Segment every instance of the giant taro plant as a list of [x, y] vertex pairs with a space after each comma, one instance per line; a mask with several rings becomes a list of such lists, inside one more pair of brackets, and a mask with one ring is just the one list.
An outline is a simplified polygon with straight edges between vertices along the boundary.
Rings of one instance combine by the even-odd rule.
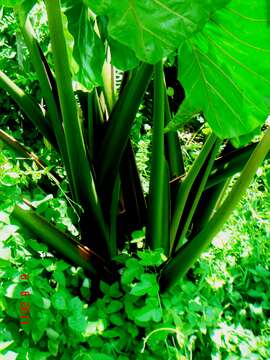
[[[120, 1], [116, 0], [45, 0], [53, 63], [53, 67], [42, 52], [28, 16], [36, 0], [1, 0], [2, 6], [13, 7], [40, 84], [45, 106], [41, 106], [1, 71], [0, 84], [23, 110], [26, 118], [34, 123], [49, 143], [59, 152], [68, 180], [70, 194], [80, 214], [80, 242], [62, 232], [35, 212], [34, 207], [18, 204], [14, 207], [13, 216], [64, 257], [86, 269], [93, 277], [113, 281], [120, 273], [114, 260], [133, 231], [146, 227], [145, 247], [152, 249], [162, 248], [167, 259], [160, 267], [160, 284], [163, 291], [183, 276], [223, 226], [250, 183], [256, 171], [270, 149], [270, 129], [266, 130], [260, 141], [246, 146], [265, 121], [269, 112], [270, 80], [270, 41], [269, 10], [267, 1], [215, 0], [155, 0], [151, 1], [133, 0]], [[150, 187], [147, 200], [143, 193], [130, 139], [130, 130], [150, 81], [153, 81], [153, 124]], [[189, 171], [185, 172], [177, 129], [199, 113], [208, 123], [212, 131]], [[175, 114], [166, 90], [168, 82], [178, 83], [182, 103]], [[177, 78], [168, 78], [164, 66], [168, 57], [177, 65]], [[18, 151], [26, 151], [2, 131], [1, 139]], [[122, 73], [122, 85], [116, 90], [115, 72]], [[227, 187], [235, 173], [241, 173], [234, 185]], [[44, 166], [34, 155], [28, 153], [39, 166]], [[232, 150], [228, 141], [241, 148]], [[222, 193], [226, 198], [220, 201]]]

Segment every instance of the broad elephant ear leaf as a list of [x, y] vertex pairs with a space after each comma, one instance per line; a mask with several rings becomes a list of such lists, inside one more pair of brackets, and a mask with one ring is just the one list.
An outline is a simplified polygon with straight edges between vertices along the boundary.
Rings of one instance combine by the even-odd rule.
[[103, 43], [94, 30], [93, 20], [89, 17], [88, 8], [82, 1], [63, 0], [62, 4], [67, 21], [68, 31], [74, 40], [73, 47], [73, 57], [78, 67], [74, 66], [75, 72], [75, 79], [88, 90], [91, 90], [93, 87], [102, 85], [102, 78], [101, 73], [103, 64], [105, 60], [105, 52]]
[[187, 40], [179, 50], [179, 79], [185, 90], [186, 98], [174, 120], [174, 125], [178, 120], [181, 124], [183, 117], [187, 118], [187, 113], [193, 114], [202, 111], [214, 132], [221, 138], [236, 138], [241, 137], [243, 143], [244, 136], [252, 132], [264, 123], [269, 112], [270, 82], [270, 27], [267, 19], [268, 9], [266, 0], [246, 0], [244, 6], [242, 0], [234, 0], [227, 7], [215, 13], [208, 24], [204, 28], [201, 33], [196, 34], [192, 39]]
[[218, 8], [226, 5], [231, 0], [184, 0], [180, 1], [170, 0], [154, 0], [150, 1], [138, 0], [100, 0], [94, 1], [88, 0], [84, 0], [97, 15], [105, 15], [109, 18], [108, 30], [109, 36], [133, 50], [138, 59], [153, 64], [159, 61], [177, 48], [183, 41], [202, 29], [212, 13]]
[[261, 126], [260, 126], [256, 128], [251, 132], [241, 136], [232, 138], [230, 140], [231, 144], [236, 148], [239, 148], [244, 146], [252, 141], [255, 136], [259, 136], [261, 133]]
[[133, 50], [110, 37], [109, 36], [108, 41], [110, 47], [111, 55], [111, 63], [117, 68], [124, 71], [130, 70], [138, 66], [139, 65], [139, 61], [135, 54]]
[[111, 64], [118, 69], [125, 71], [131, 70], [139, 65], [139, 60], [136, 56], [133, 50], [126, 46], [109, 36], [108, 31], [108, 20], [107, 16], [97, 16], [97, 23], [99, 31], [101, 38], [105, 43], [106, 39], [110, 48]]

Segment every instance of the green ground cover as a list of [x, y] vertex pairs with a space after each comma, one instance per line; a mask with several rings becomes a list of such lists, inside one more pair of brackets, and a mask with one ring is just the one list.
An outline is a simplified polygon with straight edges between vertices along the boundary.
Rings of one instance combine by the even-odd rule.
[[[63, 229], [76, 235], [76, 228], [69, 216], [71, 207], [61, 190], [56, 197], [52, 195], [45, 197], [40, 189], [28, 188], [46, 176], [46, 171], [38, 171], [34, 165], [18, 159], [9, 150], [2, 148], [1, 155], [0, 189], [1, 195], [0, 222], [1, 256], [1, 293], [0, 297], [1, 315], [1, 359], [68, 359], [72, 353], [74, 359], [225, 359], [268, 359], [270, 355], [270, 325], [269, 321], [270, 301], [269, 291], [270, 281], [269, 261], [270, 179], [270, 164], [266, 162], [259, 170], [254, 182], [222, 232], [215, 239], [209, 249], [188, 273], [187, 278], [179, 282], [166, 294], [160, 296], [155, 268], [162, 260], [162, 253], [143, 250], [144, 231], [138, 231], [132, 235], [140, 251], [135, 259], [125, 251], [119, 259], [122, 263], [121, 283], [109, 286], [104, 283], [100, 285], [101, 295], [99, 299], [88, 303], [96, 287], [80, 268], [73, 267], [54, 256], [48, 249], [10, 217], [12, 207], [22, 192], [37, 206], [38, 212], [54, 222]], [[30, 288], [31, 322], [27, 325], [20, 325], [19, 315], [20, 291]], [[191, 141], [186, 153], [187, 160], [196, 154], [197, 144]], [[29, 273], [30, 281], [22, 283], [18, 278], [21, 273]], [[147, 150], [142, 160], [142, 167], [147, 169]], [[144, 141], [146, 134], [138, 141]]]

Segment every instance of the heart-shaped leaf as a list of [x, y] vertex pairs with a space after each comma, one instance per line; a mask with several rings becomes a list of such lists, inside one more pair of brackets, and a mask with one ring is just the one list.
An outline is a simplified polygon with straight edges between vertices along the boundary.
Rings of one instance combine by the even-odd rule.
[[96, 1], [84, 0], [97, 15], [105, 15], [109, 18], [108, 32], [111, 37], [133, 50], [137, 57], [143, 61], [154, 64], [173, 51], [187, 38], [196, 32], [202, 29], [212, 12], [218, 8], [227, 4], [230, 0], [209, 0], [205, 1], [197, 0], [184, 0], [180, 1], [170, 0], [155, 0], [151, 1], [137, 0], [102, 0]]
[[188, 113], [193, 114], [202, 111], [214, 132], [222, 138], [234, 138], [250, 133], [264, 122], [269, 112], [270, 86], [270, 27], [267, 19], [268, 7], [266, 0], [259, 0], [254, 3], [252, 0], [245, 1], [245, 7], [241, 0], [234, 0], [227, 7], [215, 13], [209, 23], [204, 27], [203, 31], [185, 42], [179, 52], [180, 67], [179, 72], [179, 79], [185, 89], [186, 98], [179, 111], [174, 122], [180, 121]]

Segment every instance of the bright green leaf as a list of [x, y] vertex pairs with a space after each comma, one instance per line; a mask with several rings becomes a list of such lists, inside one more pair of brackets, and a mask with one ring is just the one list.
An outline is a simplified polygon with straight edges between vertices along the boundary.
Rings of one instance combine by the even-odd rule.
[[50, 352], [53, 356], [57, 356], [58, 352], [58, 349], [59, 345], [55, 340], [49, 339], [48, 344], [48, 348]]
[[115, 325], [118, 326], [122, 326], [124, 323], [124, 317], [120, 314], [116, 313], [118, 314], [112, 314], [110, 317], [110, 322]]
[[139, 321], [140, 322], [147, 322], [153, 320], [154, 322], [158, 322], [161, 321], [162, 317], [162, 310], [156, 298], [147, 298], [145, 306], [139, 309], [134, 310], [134, 314], [135, 320]]
[[141, 296], [145, 295], [154, 296], [158, 294], [159, 288], [156, 278], [156, 276], [152, 274], [142, 274], [140, 278], [140, 282], [139, 282], [133, 287], [132, 288], [130, 292], [131, 294], [137, 296]]
[[141, 260], [140, 263], [144, 266], [158, 266], [162, 264], [166, 259], [165, 255], [163, 255], [163, 250], [161, 249], [157, 249], [154, 251], [146, 250], [142, 251], [138, 251], [138, 256], [139, 256]]
[[47, 245], [44, 244], [37, 241], [33, 239], [29, 239], [28, 242], [28, 243], [33, 250], [43, 252], [47, 252], [48, 250], [48, 249]]
[[257, 127], [259, 128], [256, 128], [251, 132], [245, 135], [240, 136], [235, 138], [232, 138], [231, 141], [232, 145], [237, 148], [241, 147], [251, 142], [254, 137], [261, 134], [261, 126]]
[[15, 7], [21, 4], [24, 0], [0, 0], [0, 6], [11, 7]]
[[66, 286], [66, 282], [65, 277], [63, 273], [64, 272], [56, 271], [53, 274], [53, 278], [56, 280], [59, 285], [59, 286], [64, 287]]
[[108, 32], [111, 37], [133, 50], [138, 58], [143, 61], [154, 64], [173, 51], [187, 38], [202, 28], [208, 19], [211, 13], [219, 7], [225, 5], [230, 0], [210, 0], [206, 1], [194, 0], [184, 0], [180, 2], [173, 0], [155, 0], [146, 2], [142, 0], [133, 1], [127, 0], [110, 0], [106, 1], [102, 0], [96, 1], [84, 0], [97, 15], [107, 15], [109, 19]]
[[31, 298], [31, 302], [32, 302], [38, 307], [46, 310], [50, 308], [51, 304], [51, 303], [50, 299], [45, 298], [40, 295], [40, 294], [35, 291], [32, 295]]
[[114, 360], [114, 358], [108, 355], [101, 353], [93, 352], [91, 352], [89, 353], [90, 357], [89, 359], [102, 360]]
[[71, 315], [73, 316], [69, 316], [67, 320], [68, 320], [68, 324], [71, 329], [75, 332], [81, 333], [84, 332], [87, 327], [87, 322], [84, 316], [82, 315], [77, 316]]
[[217, 11], [212, 17], [212, 21], [206, 24], [202, 32], [190, 39], [180, 48], [179, 55], [180, 68], [179, 79], [185, 90], [186, 98], [177, 115], [180, 122], [182, 117], [187, 113], [193, 114], [202, 111], [214, 132], [221, 138], [233, 138], [248, 134], [261, 125], [265, 121], [269, 111], [270, 83], [270, 29], [267, 14], [269, 14], [268, 4], [265, 0], [260, 0], [255, 3], [251, 0], [247, 0], [244, 5], [241, 0], [234, 0], [224, 9]]
[[54, 330], [55, 329], [49, 328], [47, 330], [46, 328], [47, 335], [49, 339], [54, 340], [58, 339], [60, 335], [59, 334], [59, 333]]
[[73, 53], [74, 58], [78, 66], [78, 70], [75, 75], [78, 82], [84, 86], [87, 90], [91, 90], [95, 86], [102, 86], [102, 75], [101, 77], [102, 68], [105, 58], [105, 52], [103, 44], [97, 35], [94, 30], [94, 23], [89, 17], [88, 9], [83, 3], [82, 1], [64, 0], [62, 2], [65, 8], [65, 12], [68, 22], [68, 29], [74, 40]]
[[66, 304], [66, 297], [65, 297], [63, 292], [59, 291], [60, 292], [56, 292], [52, 297], [52, 303], [55, 309], [58, 310], [65, 310], [67, 305]]
[[22, 6], [22, 7], [27, 14], [32, 8], [37, 1], [38, 0], [0, 0], [0, 6], [8, 7], [12, 8], [16, 8], [20, 6]]
[[127, 285], [131, 284], [134, 279], [137, 278], [137, 280], [144, 271], [143, 267], [139, 262], [138, 260], [134, 259], [129, 259], [126, 263], [126, 267], [123, 272], [121, 279], [121, 282], [126, 285]]

